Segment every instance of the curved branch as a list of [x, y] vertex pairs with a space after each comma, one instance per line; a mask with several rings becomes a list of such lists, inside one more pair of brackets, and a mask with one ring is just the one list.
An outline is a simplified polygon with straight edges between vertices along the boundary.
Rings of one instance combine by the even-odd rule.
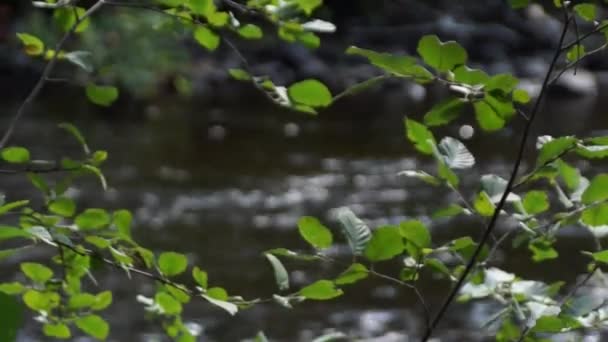
[[81, 23], [89, 17], [91, 16], [104, 5], [105, 0], [98, 0], [95, 4], [90, 7], [82, 16], [77, 18], [76, 22], [72, 26], [55, 46], [55, 52], [52, 57], [43, 70], [42, 74], [34, 87], [19, 107], [16, 113], [12, 118], [6, 131], [0, 140], [0, 149], [5, 147], [13, 134], [18, 122], [28, 110], [30, 104], [34, 101], [41, 91], [46, 83], [58, 60], [58, 56], [64, 45], [75, 32]]

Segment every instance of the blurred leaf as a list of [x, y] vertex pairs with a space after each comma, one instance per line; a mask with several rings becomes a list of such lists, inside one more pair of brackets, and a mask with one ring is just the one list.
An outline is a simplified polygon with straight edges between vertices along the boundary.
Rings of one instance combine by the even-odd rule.
[[335, 284], [340, 285], [352, 284], [357, 282], [360, 280], [367, 278], [369, 274], [369, 270], [362, 264], [358, 263], [354, 263], [351, 265], [334, 280]]
[[44, 284], [53, 277], [53, 271], [49, 268], [43, 265], [38, 263], [25, 262], [20, 264], [21, 271], [30, 279], [36, 283], [40, 284]]
[[370, 261], [374, 262], [388, 260], [404, 252], [405, 246], [400, 231], [400, 229], [394, 226], [383, 226], [385, 227], [380, 227], [374, 230], [371, 238], [365, 249], [365, 255]]
[[477, 212], [482, 216], [487, 217], [491, 217], [494, 213], [495, 207], [487, 193], [484, 191], [478, 192], [478, 194], [474, 202], [474, 207]]
[[467, 52], [457, 43], [453, 41], [441, 42], [436, 35], [426, 35], [419, 40], [417, 51], [423, 59], [425, 63], [437, 70], [443, 72], [451, 70], [460, 65], [464, 65], [468, 58]]
[[76, 210], [76, 206], [75, 202], [71, 199], [66, 197], [59, 197], [49, 203], [49, 211], [55, 214], [65, 217], [69, 217], [73, 216]]
[[335, 286], [334, 282], [327, 280], [320, 280], [303, 288], [298, 292], [300, 295], [308, 299], [317, 300], [328, 300], [342, 295], [343, 291]]
[[246, 39], [259, 39], [263, 37], [263, 33], [261, 29], [256, 25], [252, 24], [247, 24], [238, 28], [238, 32], [240, 36]]
[[464, 106], [464, 102], [458, 98], [452, 98], [437, 104], [433, 106], [431, 110], [425, 114], [424, 119], [424, 123], [429, 126], [439, 126], [447, 124], [459, 117], [461, 113]]
[[176, 315], [182, 313], [182, 306], [180, 302], [175, 299], [167, 293], [163, 292], [158, 292], [155, 296], [155, 301], [161, 308], [165, 314], [170, 315]]
[[458, 140], [451, 137], [444, 137], [441, 141], [438, 146], [439, 151], [448, 167], [455, 169], [464, 169], [472, 167], [475, 163], [475, 158], [469, 151], [463, 143]]
[[315, 107], [326, 107], [332, 103], [332, 95], [326, 86], [322, 83], [313, 79], [309, 79], [292, 84], [288, 89], [288, 94], [291, 100], [306, 106]]
[[279, 289], [279, 290], [283, 291], [289, 289], [289, 277], [287, 271], [283, 265], [280, 260], [273, 255], [268, 253], [264, 253], [265, 257], [267, 258], [270, 263], [272, 267], [274, 272], [275, 280]]
[[195, 266], [192, 271], [192, 276], [195, 281], [198, 285], [204, 289], [207, 289], [208, 285], [208, 277], [207, 273], [199, 268], [199, 267]]
[[89, 208], [77, 216], [74, 221], [80, 230], [90, 230], [103, 228], [109, 224], [111, 220], [109, 214], [103, 209], [93, 208]]
[[7, 162], [17, 164], [21, 164], [26, 163], [30, 161], [30, 152], [26, 148], [14, 146], [10, 147], [3, 148], [0, 152], [0, 157]]
[[406, 129], [406, 133], [408, 138], [414, 145], [417, 150], [425, 154], [433, 154], [433, 146], [436, 144], [435, 139], [431, 131], [424, 125], [412, 119], [406, 118], [405, 121]]
[[553, 139], [543, 144], [540, 149], [539, 154], [536, 165], [538, 167], [542, 166], [555, 159], [559, 157], [569, 150], [576, 146], [577, 140], [576, 138], [568, 136]]
[[600, 174], [593, 178], [591, 182], [582, 195], [582, 200], [583, 204], [589, 204], [598, 201], [602, 201], [608, 199], [608, 174]]
[[86, 95], [89, 100], [93, 103], [102, 106], [109, 106], [116, 101], [119, 95], [119, 92], [117, 88], [112, 86], [102, 86], [89, 83], [86, 87]]
[[184, 272], [186, 270], [188, 263], [187, 257], [183, 254], [172, 252], [165, 252], [161, 253], [158, 259], [158, 263], [159, 269], [162, 274], [166, 276], [174, 276]]
[[63, 323], [46, 323], [43, 327], [43, 332], [46, 336], [61, 339], [67, 339], [71, 337], [71, 332], [68, 326]]
[[194, 32], [194, 38], [199, 44], [205, 48], [210, 51], [214, 51], [218, 47], [220, 42], [220, 38], [215, 32], [208, 28], [204, 26], [198, 26]]
[[332, 245], [333, 237], [330, 230], [322, 224], [317, 218], [306, 216], [299, 219], [298, 224], [299, 232], [303, 239], [305, 240], [316, 249], [322, 249], [330, 247]]
[[31, 234], [24, 230], [16, 227], [0, 225], [0, 241], [16, 238], [31, 238], [32, 236]]
[[24, 33], [17, 33], [17, 36], [24, 46], [26, 54], [33, 56], [37, 56], [41, 55], [44, 51], [45, 47], [43, 42], [37, 37], [30, 34]]
[[8, 341], [6, 342], [16, 341], [18, 332], [20, 331], [23, 321], [23, 306], [13, 297], [0, 291], [0, 313], [0, 341]]
[[117, 229], [119, 233], [128, 238], [131, 238], [131, 226], [133, 217], [130, 211], [126, 210], [118, 210], [113, 213], [113, 222]]
[[427, 227], [420, 221], [418, 220], [402, 221], [399, 226], [400, 235], [420, 249], [430, 247], [431, 243], [431, 236]]
[[336, 209], [336, 217], [341, 224], [344, 233], [354, 255], [361, 255], [365, 248], [371, 238], [371, 229], [348, 208], [344, 207], [342, 208]]
[[587, 3], [582, 3], [574, 5], [574, 10], [580, 17], [586, 21], [592, 21], [596, 19], [597, 13], [596, 5], [595, 4]]
[[549, 209], [549, 202], [548, 197], [546, 193], [542, 191], [529, 191], [524, 197], [523, 201], [523, 205], [527, 213], [533, 215], [541, 213]]
[[234, 304], [229, 302], [216, 299], [206, 295], [202, 295], [203, 299], [204, 298], [212, 304], [221, 308], [228, 312], [231, 315], [235, 315], [238, 311], [238, 307]]
[[109, 333], [109, 325], [104, 319], [99, 316], [95, 315], [89, 315], [80, 317], [75, 320], [75, 323], [78, 328], [85, 333], [91, 336], [101, 340], [105, 340]]

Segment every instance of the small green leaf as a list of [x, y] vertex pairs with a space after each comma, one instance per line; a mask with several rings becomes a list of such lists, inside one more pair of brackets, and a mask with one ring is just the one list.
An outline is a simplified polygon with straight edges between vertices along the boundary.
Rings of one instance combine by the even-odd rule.
[[26, 289], [26, 288], [22, 283], [18, 282], [11, 282], [9, 283], [0, 283], [0, 292], [4, 293], [8, 295], [14, 295], [23, 293]]
[[21, 164], [26, 163], [30, 161], [30, 152], [26, 148], [13, 146], [15, 147], [9, 147], [5, 148], [0, 151], [0, 157], [7, 162], [17, 164]]
[[513, 92], [513, 101], [523, 104], [525, 104], [529, 103], [531, 99], [530, 96], [526, 90], [522, 89], [515, 89]]
[[163, 252], [159, 257], [158, 262], [160, 271], [163, 275], [168, 276], [174, 276], [179, 274], [185, 271], [187, 267], [188, 261], [186, 256], [182, 254], [173, 252]]
[[439, 126], [447, 124], [459, 117], [464, 107], [464, 103], [461, 99], [457, 98], [452, 98], [439, 103], [433, 107], [430, 111], [425, 114], [424, 119], [424, 123], [429, 126]]
[[238, 312], [238, 308], [235, 304], [225, 301], [216, 299], [207, 295], [203, 295], [201, 296], [212, 304], [221, 308], [233, 316]]
[[46, 336], [51, 337], [62, 339], [67, 339], [71, 337], [71, 332], [68, 326], [63, 323], [58, 323], [54, 324], [50, 323], [46, 323], [43, 327], [43, 332]]
[[480, 127], [485, 131], [491, 132], [503, 128], [505, 124], [505, 120], [496, 112], [494, 108], [484, 101], [477, 101], [473, 104], [475, 112], [475, 115]]
[[568, 51], [566, 55], [566, 58], [568, 62], [575, 62], [581, 59], [585, 56], [586, 53], [584, 45], [577, 44], [568, 50]]
[[228, 299], [228, 295], [227, 291], [223, 288], [219, 287], [212, 287], [207, 290], [207, 295], [215, 299], [222, 300], [226, 300]]
[[80, 143], [83, 148], [84, 152], [88, 155], [90, 152], [89, 148], [84, 137], [78, 128], [72, 124], [64, 122], [58, 125], [59, 128], [63, 129], [69, 133]]
[[28, 290], [23, 294], [22, 298], [24, 302], [27, 306], [33, 310], [38, 311], [48, 311], [58, 306], [60, 301], [60, 298], [58, 294], [54, 292], [42, 292], [34, 290]]
[[53, 277], [53, 271], [49, 268], [43, 265], [38, 263], [25, 262], [20, 264], [21, 271], [29, 278], [33, 281], [40, 284], [44, 284]]
[[367, 278], [369, 274], [369, 270], [362, 264], [358, 263], [355, 263], [351, 265], [335, 279], [335, 284], [340, 285], [352, 284], [357, 282], [360, 280]]
[[539, 152], [539, 155], [536, 163], [537, 167], [543, 166], [561, 156], [568, 151], [575, 147], [577, 143], [577, 139], [573, 137], [562, 137], [553, 139], [543, 144]]
[[327, 280], [320, 280], [303, 288], [298, 292], [300, 295], [308, 299], [317, 300], [328, 300], [342, 295], [343, 291], [335, 286], [334, 282]]
[[242, 69], [234, 68], [236, 69], [230, 69], [228, 70], [231, 77], [235, 79], [235, 80], [244, 81], [248, 81], [252, 80], [252, 78], [250, 74], [246, 71]]
[[165, 314], [170, 315], [176, 315], [182, 313], [182, 306], [180, 302], [175, 299], [167, 293], [163, 292], [158, 292], [155, 296], [155, 301], [162, 309]]
[[533, 259], [535, 262], [539, 262], [547, 260], [554, 259], [558, 257], [558, 253], [552, 246], [551, 242], [544, 240], [534, 240], [527, 246], [533, 254]]
[[581, 3], [583, 4], [578, 4], [574, 5], [574, 10], [580, 17], [586, 21], [594, 21], [597, 15], [597, 10], [596, 5], [588, 3]]
[[133, 217], [130, 211], [126, 210], [118, 210], [113, 213], [113, 222], [117, 229], [119, 233], [126, 237], [131, 238], [131, 226]]
[[377, 228], [373, 231], [371, 240], [370, 240], [365, 249], [365, 256], [372, 262], [388, 260], [404, 252], [405, 246], [400, 231], [400, 229], [394, 226], [385, 226]]
[[527, 213], [533, 215], [541, 213], [549, 209], [549, 204], [548, 197], [546, 193], [542, 191], [529, 191], [524, 197], [523, 201], [523, 205]]
[[411, 77], [421, 82], [432, 80], [433, 76], [430, 72], [419, 65], [417, 65], [415, 57], [394, 55], [387, 53], [381, 53], [352, 46], [345, 51], [348, 55], [357, 55], [365, 57], [370, 61], [370, 63], [390, 74], [403, 77]]
[[110, 224], [111, 219], [109, 214], [105, 210], [101, 209], [93, 208], [89, 208], [77, 216], [76, 215], [75, 222], [80, 230], [88, 230], [99, 229], [104, 227]]
[[103, 310], [107, 308], [112, 302], [113, 298], [112, 292], [110, 291], [104, 291], [99, 293], [95, 295], [95, 299], [94, 302], [91, 306], [91, 310]]
[[208, 285], [208, 277], [207, 273], [199, 268], [199, 267], [195, 266], [192, 271], [192, 276], [196, 283], [204, 289], [207, 289]]
[[581, 222], [586, 225], [592, 227], [599, 227], [608, 225], [608, 204], [604, 204], [593, 206], [584, 210], [581, 215]]
[[400, 222], [399, 229], [400, 235], [406, 239], [409, 242], [413, 243], [416, 247], [420, 249], [430, 247], [431, 243], [431, 236], [427, 228], [421, 221], [417, 220], [412, 220], [408, 221]]
[[78, 293], [69, 298], [69, 308], [74, 309], [80, 309], [87, 308], [93, 305], [94, 304], [96, 299], [94, 295], [87, 293]]
[[608, 174], [600, 174], [593, 178], [591, 182], [582, 195], [582, 204], [589, 204], [598, 201], [602, 201], [608, 199]]
[[210, 51], [214, 51], [218, 47], [220, 42], [220, 38], [215, 32], [208, 28], [204, 26], [198, 26], [194, 32], [194, 38], [199, 44], [205, 48]]
[[239, 35], [244, 38], [247, 39], [259, 39], [263, 37], [263, 33], [261, 29], [256, 25], [252, 24], [248, 24], [241, 26], [238, 30]]
[[330, 230], [322, 224], [317, 218], [306, 216], [299, 219], [298, 226], [299, 232], [303, 239], [305, 240], [315, 248], [318, 249], [322, 249], [330, 247], [332, 245], [333, 237]]
[[429, 154], [429, 155], [433, 153], [433, 146], [436, 144], [435, 139], [431, 131], [424, 125], [412, 119], [406, 118], [405, 122], [407, 138], [412, 142], [417, 150], [425, 154]]
[[289, 289], [289, 277], [287, 271], [283, 265], [280, 260], [273, 255], [268, 253], [264, 253], [265, 257], [267, 258], [271, 265], [273, 269], [276, 283], [278, 287], [281, 291]]
[[93, 103], [102, 106], [109, 106], [116, 101], [119, 95], [119, 92], [117, 88], [112, 86], [104, 86], [96, 85], [91, 83], [86, 86], [86, 95], [89, 100]]
[[16, 238], [31, 238], [32, 236], [31, 234], [24, 230], [16, 227], [6, 226], [4, 226], [0, 225], [0, 241]]
[[491, 77], [485, 84], [485, 88], [484, 88], [486, 92], [492, 92], [497, 91], [505, 95], [514, 91], [519, 82], [517, 78], [512, 75], [507, 73], [498, 74]]
[[25, 33], [17, 33], [17, 36], [24, 46], [26, 54], [33, 56], [37, 56], [41, 55], [44, 51], [44, 44], [38, 37]]
[[309, 79], [292, 84], [288, 89], [288, 94], [291, 100], [303, 105], [313, 107], [326, 107], [332, 103], [332, 95], [328, 88], [322, 83], [317, 80]]
[[595, 261], [600, 262], [606, 264], [608, 264], [608, 250], [604, 250], [602, 251], [593, 253], [592, 256]]
[[78, 328], [85, 333], [91, 336], [100, 340], [105, 340], [109, 333], [109, 325], [104, 319], [99, 316], [95, 315], [87, 315], [76, 319], [75, 323]]
[[426, 35], [419, 41], [417, 51], [423, 59], [425, 63], [439, 71], [445, 72], [453, 69], [457, 66], [465, 64], [468, 58], [467, 52], [457, 43], [453, 41], [441, 42], [436, 35]]
[[70, 217], [74, 215], [76, 208], [76, 204], [72, 199], [65, 197], [59, 197], [49, 203], [49, 211], [55, 214], [66, 217]]
[[485, 191], [481, 191], [476, 198], [474, 202], [474, 208], [481, 216], [488, 217], [492, 216], [494, 213], [495, 207], [487, 193]]

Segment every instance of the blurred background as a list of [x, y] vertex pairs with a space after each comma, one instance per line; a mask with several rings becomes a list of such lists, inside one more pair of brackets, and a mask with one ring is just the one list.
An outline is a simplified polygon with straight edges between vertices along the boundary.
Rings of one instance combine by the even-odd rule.
[[[156, 13], [126, 8], [107, 8], [98, 13], [87, 31], [68, 44], [72, 48], [91, 51], [95, 80], [121, 87], [120, 99], [108, 109], [88, 104], [82, 88], [69, 83], [49, 83], [19, 127], [12, 142], [28, 147], [36, 158], [51, 159], [78, 153], [79, 148], [55, 126], [67, 120], [79, 126], [93, 148], [107, 150], [110, 157], [104, 168], [110, 187], [106, 193], [92, 180], [69, 190], [82, 207], [127, 208], [135, 214], [134, 238], [155, 251], [172, 250], [184, 253], [209, 273], [210, 282], [247, 298], [272, 295], [275, 287], [271, 269], [260, 253], [274, 247], [305, 249], [294, 224], [301, 215], [315, 215], [337, 231], [329, 216], [330, 209], [347, 205], [372, 226], [416, 217], [430, 224], [430, 213], [457, 200], [453, 193], [396, 176], [399, 171], [413, 169], [433, 170], [433, 160], [417, 155], [403, 134], [403, 116], [418, 118], [447, 93], [443, 89], [394, 80], [339, 102], [316, 116], [286, 111], [272, 104], [251, 85], [230, 79], [227, 69], [241, 66], [239, 58], [224, 44], [212, 54], [194, 44], [187, 29]], [[559, 35], [560, 22], [538, 4], [523, 11], [511, 11], [505, 1], [330, 0], [314, 14], [337, 25], [337, 33], [323, 36], [318, 50], [279, 41], [272, 27], [262, 25], [266, 36], [260, 41], [233, 40], [257, 74], [269, 75], [278, 86], [307, 78], [318, 78], [336, 94], [356, 82], [380, 74], [375, 68], [343, 52], [349, 45], [413, 55], [420, 35], [435, 33], [443, 40], [455, 39], [468, 49], [472, 66], [485, 68], [489, 73], [511, 72], [522, 78], [522, 87], [536, 93]], [[201, 301], [191, 304], [184, 315], [201, 334], [201, 341], [236, 341], [251, 337], [261, 330], [276, 341], [307, 341], [331, 328], [364, 339], [380, 338], [384, 341], [404, 341], [421, 333], [424, 319], [412, 293], [374, 279], [346, 290], [346, 295], [335, 301], [304, 304], [290, 311], [273, 304], [257, 306], [233, 318]], [[553, 89], [535, 127], [535, 134], [574, 134], [581, 136], [608, 134], [605, 110], [608, 60], [603, 52], [583, 61], [575, 77], [570, 73]], [[40, 75], [43, 63], [22, 54], [15, 32], [30, 32], [50, 43], [61, 37], [48, 12], [32, 8], [28, 1], [3, 1], [0, 5], [0, 128], [5, 126]], [[136, 293], [153, 293], [153, 284], [146, 280], [111, 272], [100, 276], [102, 286], [115, 290], [115, 300], [107, 316], [112, 326], [112, 341], [164, 341], [158, 326], [144, 318], [142, 306], [135, 301]], [[533, 265], [525, 248], [510, 252], [499, 267], [537, 281], [574, 280], [583, 273], [586, 259], [577, 252], [593, 243], [582, 231], [572, 230], [559, 244], [560, 259]], [[479, 165], [462, 176], [463, 192], [469, 197], [477, 191], [479, 177], [487, 172], [508, 176], [514, 156], [513, 144], [523, 124], [519, 119], [497, 134], [476, 133], [466, 143]], [[482, 340], [480, 325], [498, 309], [487, 301], [454, 306], [437, 334], [444, 341]], [[431, 228], [437, 243], [468, 233], [476, 238], [482, 227], [474, 218], [434, 221]], [[296, 287], [342, 270], [287, 262]], [[24, 176], [1, 176], [0, 188], [8, 198], [37, 195]], [[436, 309], [450, 285], [443, 280], [423, 279], [421, 289], [430, 306]], [[41, 258], [44, 254], [29, 254], [3, 261], [0, 278], [3, 282], [17, 276], [16, 266], [22, 260]], [[54, 76], [82, 80], [84, 76], [71, 65], [60, 65]], [[457, 136], [460, 125], [475, 125], [473, 115], [465, 115], [457, 124], [436, 133]], [[33, 321], [20, 335], [21, 341], [42, 340]], [[599, 163], [582, 163], [578, 165], [588, 175], [606, 168]], [[534, 158], [532, 141], [524, 168], [529, 168]], [[347, 249], [336, 247], [330, 252], [341, 256]], [[386, 265], [385, 272], [396, 272], [398, 265]]]

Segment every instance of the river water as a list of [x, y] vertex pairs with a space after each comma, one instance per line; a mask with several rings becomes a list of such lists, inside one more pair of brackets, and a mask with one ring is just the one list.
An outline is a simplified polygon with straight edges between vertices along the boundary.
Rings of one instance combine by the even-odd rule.
[[[426, 105], [398, 108], [394, 114], [378, 113], [378, 106], [349, 109], [348, 104], [326, 111], [317, 118], [282, 111], [270, 105], [247, 106], [247, 98], [230, 108], [202, 108], [195, 103], [166, 99], [156, 104], [133, 109], [138, 115], [121, 118], [119, 107], [110, 119], [99, 112], [79, 117], [69, 105], [39, 106], [21, 125], [14, 142], [31, 148], [35, 157], [45, 158], [78, 153], [78, 147], [54, 125], [65, 117], [78, 125], [88, 138], [91, 148], [108, 150], [110, 158], [104, 169], [111, 188], [104, 193], [93, 179], [69, 191], [85, 207], [127, 208], [135, 213], [135, 239], [155, 251], [172, 250], [188, 254], [191, 262], [208, 271], [210, 283], [224, 286], [230, 294], [239, 294], [247, 298], [266, 297], [276, 292], [272, 270], [260, 253], [276, 246], [305, 251], [307, 245], [299, 238], [295, 223], [301, 215], [315, 215], [332, 227], [340, 245], [331, 252], [341, 256], [346, 250], [335, 223], [328, 220], [330, 209], [347, 205], [372, 226], [416, 218], [429, 222], [429, 214], [457, 199], [452, 193], [397, 176], [398, 171], [413, 169], [435, 170], [431, 159], [416, 154], [403, 135], [403, 114], [419, 118]], [[333, 328], [354, 337], [371, 338], [391, 334], [397, 342], [420, 334], [423, 324], [422, 311], [411, 292], [375, 279], [345, 289], [345, 296], [328, 302], [305, 302], [291, 311], [274, 304], [262, 304], [233, 317], [196, 299], [187, 307], [184, 317], [203, 330], [204, 341], [235, 341], [254, 336], [258, 330], [277, 341], [306, 341]], [[102, 270], [100, 285], [114, 290], [115, 300], [106, 315], [112, 325], [112, 341], [163, 341], [156, 322], [146, 320], [135, 295], [154, 293], [149, 280]], [[584, 271], [585, 260], [577, 249], [592, 247], [587, 234], [576, 232], [559, 243], [560, 259], [539, 264], [530, 263], [527, 249], [516, 249], [497, 266], [532, 279], [548, 281], [563, 279], [571, 283]], [[551, 133], [598, 134], [606, 127], [604, 106], [598, 98], [555, 99], [544, 109], [535, 128], [535, 135]], [[518, 118], [512, 127], [496, 134], [477, 133], [466, 143], [477, 159], [476, 169], [462, 173], [464, 196], [472, 196], [478, 188], [479, 176], [488, 172], [508, 176], [522, 124]], [[497, 310], [491, 303], [455, 304], [438, 333], [446, 341], [475, 340], [482, 321]], [[436, 243], [468, 233], [477, 238], [482, 226], [475, 219], [441, 220], [431, 225]], [[294, 288], [319, 279], [335, 276], [341, 270], [331, 266], [286, 262]], [[422, 279], [420, 288], [432, 310], [437, 309], [449, 286], [442, 280]], [[22, 176], [2, 176], [0, 186], [9, 198], [31, 192]], [[39, 339], [31, 321], [21, 335], [22, 342]], [[587, 175], [606, 169], [599, 164], [579, 164]], [[17, 275], [10, 266], [0, 273], [1, 281]], [[23, 260], [41, 257], [31, 254], [8, 260], [13, 266]], [[530, 143], [524, 168], [530, 166], [535, 154]], [[436, 133], [457, 136], [457, 127]], [[5, 117], [15, 109], [7, 105], [1, 114]], [[385, 265], [384, 271], [396, 273], [395, 265]], [[461, 123], [473, 121], [469, 114]]]

